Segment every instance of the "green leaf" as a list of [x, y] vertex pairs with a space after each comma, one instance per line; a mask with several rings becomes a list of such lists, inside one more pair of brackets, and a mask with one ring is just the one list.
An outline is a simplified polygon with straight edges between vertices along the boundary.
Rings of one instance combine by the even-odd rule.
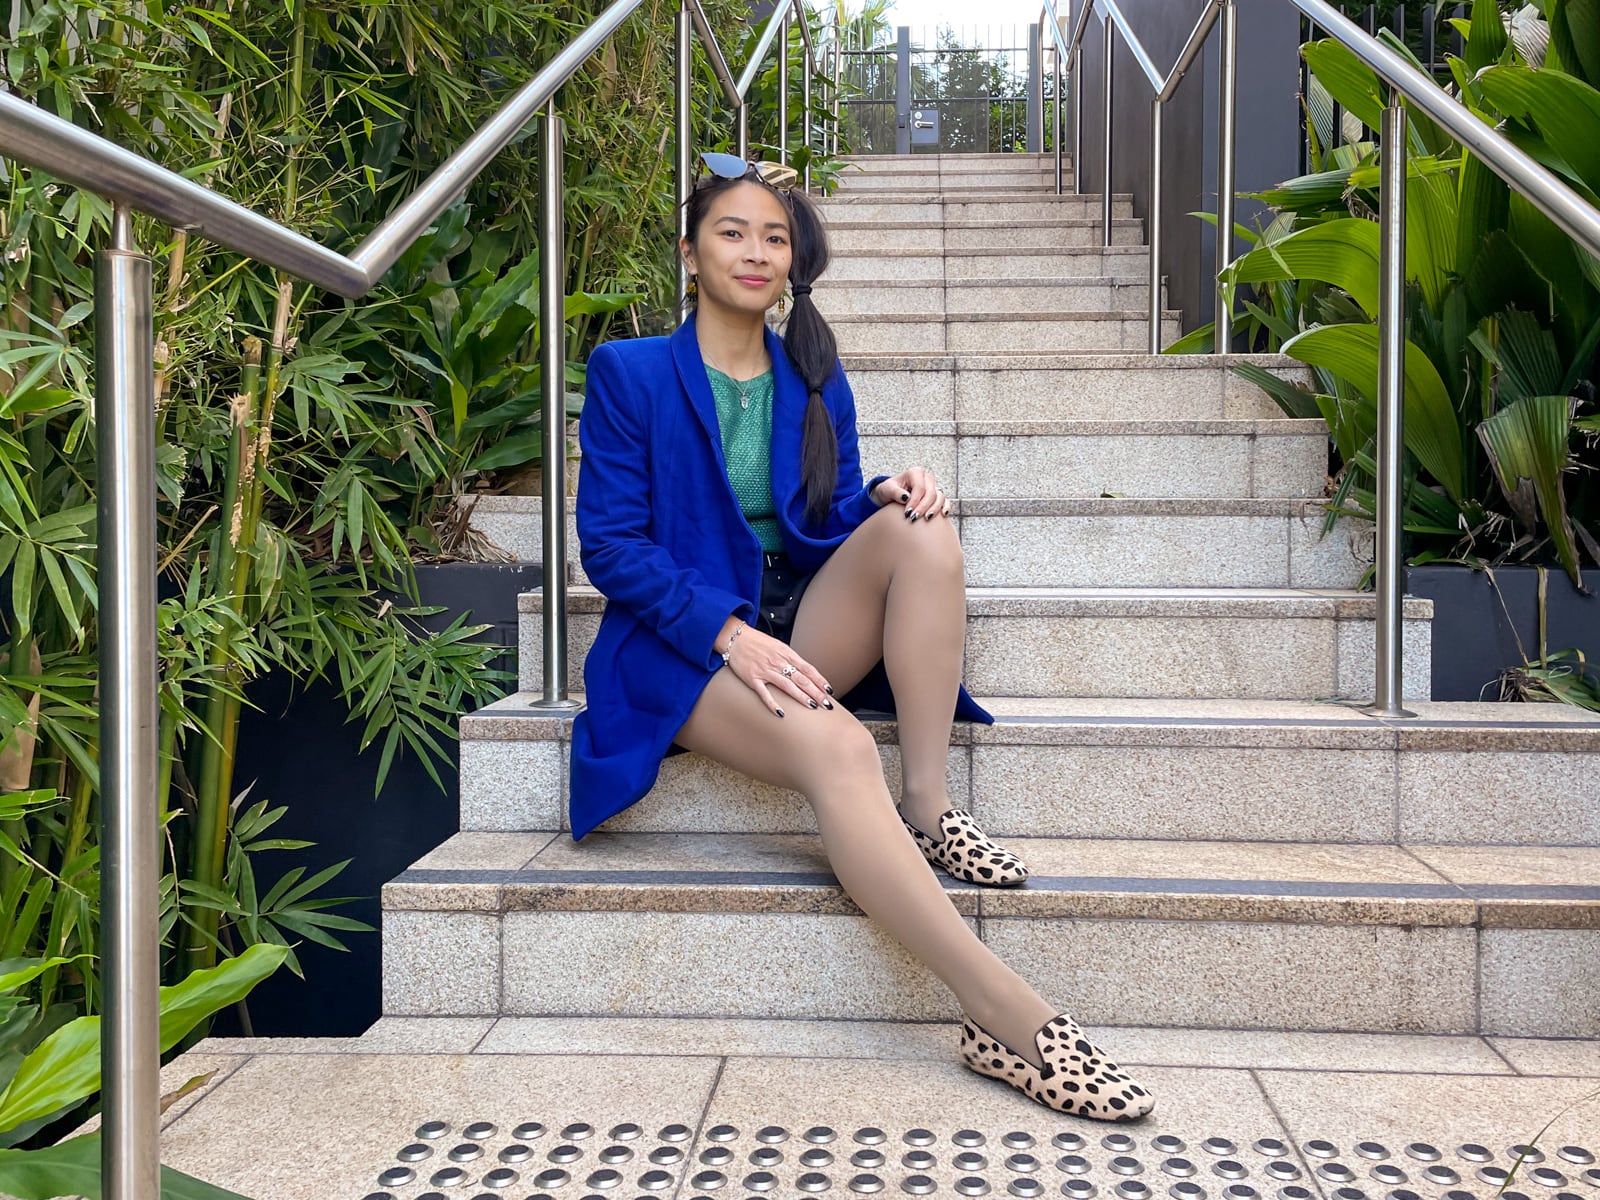
[[[1431, 475], [1443, 486], [1447, 495], [1459, 505], [1463, 497], [1465, 468], [1459, 420], [1438, 372], [1426, 355], [1409, 340], [1405, 344], [1403, 420], [1405, 445]], [[1284, 343], [1283, 352], [1314, 366], [1321, 367], [1351, 384], [1369, 401], [1377, 402], [1379, 359], [1379, 331], [1376, 325], [1343, 324], [1313, 327]]]
[[1566, 71], [1581, 78], [1589, 84], [1600, 86], [1600, 0], [1546, 0], [1546, 16], [1551, 29], [1552, 41], [1561, 65]]
[[1562, 564], [1577, 586], [1581, 586], [1574, 536], [1560, 477], [1568, 465], [1573, 400], [1565, 396], [1528, 396], [1508, 406], [1478, 425], [1479, 437], [1488, 452], [1503, 494], [1526, 528], [1536, 529], [1535, 501]]
[[474, 459], [468, 466], [468, 471], [482, 471], [521, 466], [539, 457], [542, 449], [542, 431], [537, 427], [526, 429], [502, 439]]
[[1468, 67], [1475, 72], [1499, 61], [1508, 44], [1508, 37], [1500, 11], [1498, 0], [1474, 0], [1471, 15], [1465, 56]]
[[1312, 72], [1336, 102], [1370, 129], [1382, 129], [1382, 115], [1385, 107], [1381, 85], [1377, 75], [1341, 43], [1330, 38], [1304, 46], [1303, 54]]
[[1380, 287], [1380, 229], [1376, 222], [1355, 218], [1343, 218], [1305, 227], [1272, 244], [1261, 246], [1241, 257], [1228, 272], [1235, 282], [1258, 283], [1290, 279], [1310, 279], [1332, 284], [1345, 290], [1374, 320], [1378, 314]]
[[[6, 960], [0, 963], [0, 994], [7, 994], [15, 991], [45, 972], [54, 968], [79, 961], [87, 956], [79, 955], [70, 957], [54, 957], [42, 960]], [[18, 967], [18, 961], [25, 961], [28, 965]]]
[[[100, 1087], [100, 1017], [81, 1017], [56, 1031], [25, 1059], [0, 1098], [0, 1131], [54, 1113], [93, 1094]], [[286, 952], [279, 947], [257, 945], [213, 968], [196, 971], [180, 983], [160, 990], [160, 1048], [164, 1053], [205, 1018], [244, 997], [252, 987], [282, 964]]]
[[[56, 1197], [78, 1196], [98, 1200], [103, 1196], [101, 1173], [101, 1134], [96, 1131], [47, 1148], [36, 1150], [0, 1150], [0, 1191], [19, 1200], [52, 1200]], [[247, 1200], [240, 1195], [162, 1165], [160, 1173], [160, 1200]]]
[[1600, 192], [1600, 138], [1594, 135], [1600, 124], [1600, 92], [1581, 80], [1557, 71], [1537, 70], [1521, 66], [1495, 66], [1483, 72], [1478, 81], [1485, 98], [1508, 117], [1517, 120], [1536, 132], [1551, 152], [1555, 163], [1565, 165], [1565, 173], [1594, 192]]

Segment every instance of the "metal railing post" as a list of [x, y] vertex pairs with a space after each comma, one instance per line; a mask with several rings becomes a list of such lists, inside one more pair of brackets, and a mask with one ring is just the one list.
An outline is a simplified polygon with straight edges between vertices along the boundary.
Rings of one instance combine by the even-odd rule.
[[832, 117], [831, 128], [832, 132], [831, 153], [836, 157], [839, 152], [840, 115], [840, 94], [842, 57], [841, 28], [836, 14], [834, 25], [834, 31], [832, 61]]
[[1074, 47], [1068, 64], [1069, 84], [1071, 91], [1071, 117], [1073, 125], [1072, 157], [1073, 165], [1073, 186], [1075, 195], [1083, 195], [1083, 161], [1082, 154], [1084, 138], [1083, 112], [1082, 61], [1081, 48]]
[[1403, 102], [1393, 89], [1383, 115], [1380, 192], [1381, 234], [1380, 265], [1380, 349], [1377, 435], [1375, 697], [1368, 711], [1387, 718], [1415, 716], [1402, 707], [1404, 558], [1402, 545], [1404, 397], [1407, 125]]
[[741, 97], [737, 117], [738, 143], [738, 153], [740, 158], [748, 160], [750, 151], [749, 146], [748, 102]]
[[1113, 106], [1114, 90], [1113, 81], [1116, 26], [1108, 17], [1103, 24], [1103, 109], [1102, 202], [1103, 246], [1110, 247], [1113, 242], [1112, 188], [1111, 178], [1113, 167]]
[[[803, 144], [809, 153], [813, 148], [814, 133], [812, 115], [813, 85], [813, 53], [803, 54], [802, 65], [803, 70], [802, 113]], [[809, 194], [812, 189], [812, 155], [807, 153], [802, 184], [804, 190]]]
[[1150, 354], [1160, 354], [1162, 346], [1162, 307], [1161, 270], [1162, 235], [1164, 106], [1163, 100], [1159, 96], [1152, 101], [1151, 116], [1151, 177], [1148, 212], [1148, 278], [1149, 292], [1148, 311], [1149, 327], [1148, 344]]
[[[686, 204], [693, 181], [692, 62], [693, 28], [690, 0], [681, 0], [676, 23], [675, 102], [675, 170], [676, 228], [679, 245], [687, 236], [688, 220]], [[688, 275], [687, 267], [679, 252], [676, 273], [677, 282], [674, 313], [679, 324], [685, 319]]]
[[1054, 147], [1055, 195], [1062, 195], [1064, 191], [1063, 141], [1064, 127], [1062, 108], [1064, 75], [1062, 60], [1059, 47], [1053, 38], [1052, 44], [1054, 115], [1052, 126], [1052, 136]]
[[541, 131], [539, 238], [541, 261], [542, 542], [542, 613], [543, 693], [533, 706], [548, 709], [574, 709], [579, 706], [567, 694], [567, 662], [565, 384], [565, 328], [564, 311], [566, 275], [563, 199], [563, 125], [553, 97], [547, 105]]
[[1232, 345], [1232, 317], [1230, 292], [1221, 277], [1232, 261], [1235, 208], [1235, 171], [1237, 68], [1237, 10], [1234, 0], [1220, 0], [1220, 54], [1218, 156], [1218, 201], [1215, 262], [1217, 274], [1214, 350], [1218, 355], [1228, 353]]
[[102, 1150], [103, 1195], [109, 1200], [149, 1200], [159, 1194], [159, 834], [157, 814], [158, 708], [153, 293], [152, 262], [134, 246], [131, 208], [120, 202], [115, 206], [109, 245], [97, 253], [95, 268], [96, 434], [98, 465], [100, 738], [101, 742], [103, 1019], [101, 1047], [104, 1127]]
[[790, 65], [789, 38], [791, 27], [791, 17], [785, 16], [781, 24], [779, 59], [777, 108], [779, 161], [785, 164], [789, 162], [789, 69]]

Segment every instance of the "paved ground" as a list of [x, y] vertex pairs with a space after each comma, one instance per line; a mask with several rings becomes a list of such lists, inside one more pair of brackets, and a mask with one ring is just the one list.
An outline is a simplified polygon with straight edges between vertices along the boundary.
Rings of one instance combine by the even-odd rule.
[[[1513, 1168], [1512, 1146], [1533, 1142], [1543, 1162], [1524, 1161], [1508, 1187], [1534, 1200], [1600, 1200], [1600, 1041], [1104, 1028], [1092, 1033], [1159, 1096], [1157, 1110], [1139, 1123], [1114, 1126], [1057, 1115], [959, 1066], [953, 1025], [848, 1022], [510, 1018], [389, 1018], [357, 1040], [209, 1040], [168, 1066], [167, 1088], [211, 1071], [211, 1081], [165, 1114], [165, 1161], [259, 1200], [512, 1196], [712, 1198], [866, 1194], [877, 1177], [884, 1195], [925, 1194], [927, 1177], [935, 1195], [1100, 1196], [1107, 1200], [1255, 1200], [1298, 1185], [1320, 1200], [1384, 1198], [1398, 1185], [1428, 1200], [1489, 1200], [1504, 1180], [1476, 1174], [1483, 1167]], [[414, 1143], [428, 1149], [405, 1182], [380, 1187], [379, 1177]], [[1438, 1148], [1436, 1164], [1406, 1153], [1418, 1141]], [[432, 1139], [417, 1134], [429, 1120], [450, 1128]], [[1459, 1179], [1423, 1175], [1447, 1166]]]

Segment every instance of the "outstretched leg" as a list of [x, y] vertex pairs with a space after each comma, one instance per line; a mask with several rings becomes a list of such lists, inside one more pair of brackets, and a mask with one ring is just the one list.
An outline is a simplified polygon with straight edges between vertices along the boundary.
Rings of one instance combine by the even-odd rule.
[[914, 827], [939, 840], [938, 817], [952, 806], [947, 793], [947, 759], [957, 691], [961, 678], [966, 619], [963, 553], [952, 522], [944, 518], [909, 521], [899, 505], [889, 505], [872, 516], [838, 547], [812, 580], [801, 601], [792, 639], [793, 648], [827, 677], [840, 695], [856, 684], [882, 658], [895, 699], [902, 769], [901, 811]]

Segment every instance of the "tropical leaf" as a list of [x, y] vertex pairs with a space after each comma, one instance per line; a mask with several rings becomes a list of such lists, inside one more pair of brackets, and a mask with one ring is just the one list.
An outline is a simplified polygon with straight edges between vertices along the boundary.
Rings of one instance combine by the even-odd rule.
[[1333, 284], [1349, 293], [1370, 317], [1377, 317], [1380, 292], [1379, 266], [1381, 233], [1377, 223], [1356, 218], [1345, 218], [1307, 226], [1272, 244], [1262, 246], [1242, 256], [1228, 271], [1229, 278], [1245, 284], [1292, 279], [1310, 279]]
[[[1421, 350], [1408, 340], [1405, 344], [1403, 421], [1405, 445], [1455, 502], [1461, 502], [1465, 485], [1460, 423], [1437, 369]], [[1379, 331], [1376, 325], [1345, 324], [1314, 327], [1287, 341], [1282, 351], [1308, 364], [1322, 367], [1353, 385], [1368, 400], [1377, 401], [1379, 366]]]
[[[96, 1131], [44, 1149], [23, 1151], [12, 1149], [0, 1150], [0, 1191], [18, 1200], [52, 1200], [57, 1197], [76, 1196], [91, 1200], [101, 1200], [103, 1193], [101, 1171], [102, 1150], [100, 1133]], [[239, 1194], [213, 1185], [163, 1165], [160, 1170], [160, 1200], [247, 1200]]]
[[1558, 557], [1576, 586], [1583, 587], [1561, 476], [1568, 463], [1570, 432], [1574, 405], [1568, 396], [1525, 396], [1479, 424], [1478, 435], [1488, 452], [1503, 494], [1523, 525], [1530, 530], [1536, 529], [1541, 515]]

